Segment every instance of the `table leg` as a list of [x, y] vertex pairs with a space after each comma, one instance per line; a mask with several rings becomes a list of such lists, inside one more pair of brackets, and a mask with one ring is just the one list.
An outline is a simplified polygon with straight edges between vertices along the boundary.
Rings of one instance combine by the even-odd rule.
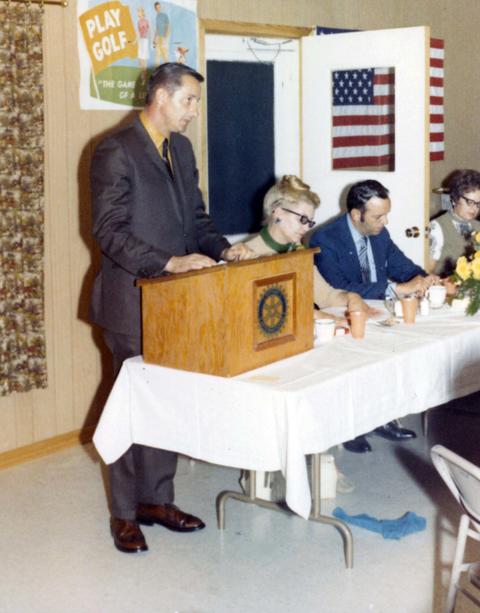
[[226, 500], [231, 499], [237, 500], [243, 502], [254, 504], [261, 507], [290, 514], [293, 514], [287, 507], [277, 503], [257, 498], [256, 497], [256, 471], [248, 471], [248, 494], [243, 494], [236, 491], [224, 491], [219, 494], [216, 501], [217, 513], [217, 524], [219, 529], [222, 530], [225, 528], [225, 504]]
[[345, 563], [347, 568], [353, 568], [353, 537], [350, 529], [346, 523], [333, 517], [321, 514], [321, 454], [312, 454], [312, 472], [311, 479], [312, 487], [313, 509], [309, 519], [316, 522], [331, 525], [337, 528], [341, 534], [344, 544]]
[[[312, 485], [313, 511], [310, 516], [309, 520], [331, 525], [338, 529], [341, 534], [344, 543], [345, 563], [347, 568], [353, 568], [353, 538], [350, 530], [346, 523], [333, 517], [321, 514], [320, 495], [321, 480], [320, 465], [320, 460], [321, 454], [312, 454]], [[292, 514], [288, 507], [283, 507], [277, 503], [256, 498], [256, 471], [249, 471], [249, 480], [248, 493], [244, 494], [234, 491], [225, 491], [219, 494], [216, 501], [217, 511], [217, 523], [220, 530], [225, 529], [225, 504], [228, 499], [232, 499], [252, 504], [272, 510], [285, 512]]]

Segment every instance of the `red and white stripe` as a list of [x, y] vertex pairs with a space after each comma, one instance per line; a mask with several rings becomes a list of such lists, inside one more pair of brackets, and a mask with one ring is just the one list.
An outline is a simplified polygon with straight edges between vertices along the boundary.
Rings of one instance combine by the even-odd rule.
[[444, 41], [439, 39], [431, 39], [430, 42], [430, 161], [444, 160], [445, 145], [444, 138]]

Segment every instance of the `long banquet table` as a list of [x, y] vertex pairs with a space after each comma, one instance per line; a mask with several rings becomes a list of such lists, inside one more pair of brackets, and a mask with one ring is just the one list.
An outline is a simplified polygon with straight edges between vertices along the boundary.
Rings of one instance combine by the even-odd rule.
[[212, 463], [254, 471], [282, 471], [286, 480], [286, 501], [290, 509], [304, 518], [309, 518], [312, 502], [305, 455], [321, 452], [394, 419], [412, 413], [418, 413], [480, 389], [480, 316], [469, 317], [446, 306], [419, 317], [415, 324], [383, 327], [372, 321], [368, 322], [364, 340], [355, 340], [349, 335], [338, 337], [307, 352], [231, 378], [225, 378], [171, 369], [144, 363], [140, 356], [125, 361], [109, 397], [94, 436], [95, 445], [106, 464], [115, 461], [134, 443], [171, 450]]

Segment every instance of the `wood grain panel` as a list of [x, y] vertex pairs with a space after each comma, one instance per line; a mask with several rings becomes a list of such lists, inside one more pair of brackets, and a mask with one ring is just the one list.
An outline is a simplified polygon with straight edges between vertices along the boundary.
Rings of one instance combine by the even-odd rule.
[[[281, 255], [234, 263], [194, 272], [159, 278], [138, 281], [142, 291], [143, 355], [146, 362], [174, 368], [223, 376], [232, 376], [307, 350], [313, 347], [313, 248]], [[271, 297], [276, 303], [266, 304]]]
[[0, 398], [0, 452], [12, 449], [18, 446], [17, 442], [16, 419], [15, 415], [16, 411], [15, 400], [17, 393], [9, 396]]
[[[45, 97], [46, 123], [46, 134], [50, 149], [46, 161], [46, 171], [48, 202], [46, 206], [46, 224], [49, 228], [50, 238], [50, 253], [52, 260], [47, 285], [53, 296], [52, 311], [54, 324], [57, 331], [54, 335], [49, 359], [54, 361], [54, 388], [55, 406], [64, 408], [56, 413], [55, 420], [59, 432], [66, 432], [74, 429], [72, 397], [72, 362], [71, 358], [73, 314], [71, 310], [71, 297], [72, 291], [70, 276], [74, 263], [71, 256], [71, 221], [69, 195], [70, 176], [68, 161], [71, 140], [67, 138], [69, 127], [67, 121], [67, 87], [51, 90], [46, 88]], [[57, 82], [60, 76], [66, 74], [66, 59], [63, 47], [67, 38], [53, 36], [59, 25], [65, 36], [67, 32], [68, 13], [57, 11], [52, 22], [48, 21], [49, 42], [46, 50], [49, 58], [55, 59], [55, 66], [47, 62], [46, 82]], [[55, 151], [55, 160], [50, 156]]]
[[15, 427], [17, 434], [17, 444], [21, 446], [29, 444], [33, 441], [33, 425], [34, 393], [20, 393], [15, 396]]
[[[85, 320], [91, 282], [98, 263], [98, 253], [90, 237], [88, 169], [93, 145], [108, 131], [128, 118], [129, 112], [80, 111], [78, 99], [79, 74], [76, 29], [76, 4], [72, 3], [66, 9], [45, 5], [45, 29], [46, 185], [46, 249], [45, 256], [46, 324], [49, 388], [45, 390], [0, 399], [0, 450], [4, 451], [53, 437], [96, 420], [109, 385], [108, 357], [98, 331], [91, 332]], [[430, 24], [432, 36], [446, 39], [446, 160], [431, 165], [431, 184], [434, 188], [453, 168], [478, 166], [478, 136], [474, 128], [480, 89], [479, 80], [471, 77], [480, 48], [477, 26], [480, 16], [479, 0], [401, 0], [322, 0], [242, 0], [198, 0], [198, 12], [201, 19], [306, 27], [318, 25], [363, 29], [375, 29]], [[200, 155], [199, 122], [190, 133]], [[438, 205], [432, 200], [432, 211]], [[104, 373], [108, 377], [101, 383]]]
[[143, 318], [143, 352], [145, 361], [175, 368], [182, 368], [196, 372], [227, 375], [227, 362], [224, 354], [225, 340], [225, 326], [229, 324], [224, 302], [226, 281], [223, 267], [219, 267], [192, 273], [188, 273], [162, 279], [141, 281]]

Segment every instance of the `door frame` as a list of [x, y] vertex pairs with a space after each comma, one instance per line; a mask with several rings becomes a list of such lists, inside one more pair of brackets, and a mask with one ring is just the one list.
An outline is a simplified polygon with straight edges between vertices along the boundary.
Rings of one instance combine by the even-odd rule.
[[[262, 36], [272, 38], [283, 38], [299, 39], [299, 79], [300, 83], [299, 92], [299, 114], [298, 119], [300, 144], [300, 172], [302, 168], [302, 124], [301, 85], [301, 67], [302, 49], [301, 38], [315, 34], [315, 27], [303, 27], [252, 23], [246, 22], [236, 22], [206, 19], [199, 19], [199, 71], [206, 76], [205, 38], [206, 34], [218, 34], [244, 36]], [[200, 172], [200, 184], [206, 203], [208, 203], [208, 176], [207, 153], [208, 149], [207, 140], [207, 114], [205, 103], [201, 110], [201, 116], [198, 125], [200, 132], [198, 136], [200, 144], [199, 164]]]

